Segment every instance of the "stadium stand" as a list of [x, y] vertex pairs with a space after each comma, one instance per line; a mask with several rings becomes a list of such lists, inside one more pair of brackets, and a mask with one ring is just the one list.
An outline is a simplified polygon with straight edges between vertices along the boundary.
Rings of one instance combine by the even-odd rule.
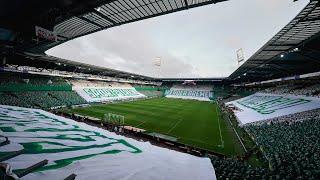
[[0, 84], [1, 86], [6, 85], [15, 84], [13, 85], [22, 84], [39, 85], [56, 85], [54, 86], [61, 85], [69, 85], [66, 81], [61, 78], [56, 77], [42, 76], [24, 73], [19, 73], [5, 72], [1, 72], [0, 75]]
[[269, 170], [265, 168], [261, 167], [255, 167], [249, 164], [235, 159], [229, 158], [221, 158], [213, 156], [209, 158], [211, 158], [212, 163], [215, 168], [215, 172], [217, 177], [217, 179], [266, 179], [270, 178], [271, 175]]
[[72, 89], [71, 85], [61, 78], [56, 77], [42, 76], [23, 73], [19, 73], [1, 72], [0, 75], [0, 91], [9, 91], [13, 92], [30, 91], [69, 91]]
[[276, 86], [267, 88], [261, 91], [261, 92], [275, 94], [280, 94], [280, 95], [284, 94], [299, 95], [316, 97], [320, 97], [320, 86], [319, 82], [316, 81], [316, 82], [305, 84], [306, 83], [300, 84], [302, 83], [297, 84], [293, 84], [289, 83], [283, 84]]
[[76, 92], [70, 91], [27, 91], [25, 92], [2, 92], [0, 98], [0, 104], [6, 105], [10, 105], [23, 107], [34, 108], [38, 108], [49, 109], [53, 107], [66, 106], [81, 104], [85, 104], [87, 102], [75, 93]]
[[130, 84], [126, 83], [111, 82], [103, 81], [99, 81], [93, 80], [93, 81], [77, 79], [69, 79], [71, 80], [67, 80], [75, 87], [117, 87], [115, 88], [124, 87], [133, 87]]
[[149, 90], [146, 90], [142, 91], [137, 91], [144, 95], [148, 97], [162, 97], [163, 95], [163, 91]]
[[165, 92], [165, 96], [169, 98], [175, 98], [188, 99], [192, 99], [204, 101], [210, 101], [211, 98], [213, 98], [212, 86], [198, 85], [193, 86], [183, 85], [173, 85], [170, 89]]
[[143, 94], [148, 97], [163, 97], [164, 95], [164, 93], [167, 88], [163, 87], [151, 86], [134, 86], [135, 89], [142, 94]]
[[79, 80], [81, 81], [75, 80], [70, 80], [70, 81], [73, 86], [73, 90], [75, 91], [83, 98], [88, 102], [98, 102], [115, 101], [127, 99], [131, 99], [142, 98], [146, 97], [146, 96], [140, 93], [133, 87], [130, 84], [126, 83], [111, 82], [95, 81]]
[[274, 173], [278, 175], [283, 179], [320, 179], [320, 150], [319, 146], [320, 138], [320, 109], [314, 110], [277, 118], [269, 121], [269, 123], [263, 123], [259, 125], [251, 125], [247, 127], [248, 130], [262, 150], [270, 164], [270, 167]]
[[87, 102], [79, 96], [72, 90], [72, 86], [66, 81], [60, 78], [43, 76], [18, 73], [1, 73], [0, 84], [0, 90], [1, 94], [0, 99], [0, 104], [32, 108], [38, 108], [49, 109], [53, 107], [66, 106], [81, 104], [83, 104]]

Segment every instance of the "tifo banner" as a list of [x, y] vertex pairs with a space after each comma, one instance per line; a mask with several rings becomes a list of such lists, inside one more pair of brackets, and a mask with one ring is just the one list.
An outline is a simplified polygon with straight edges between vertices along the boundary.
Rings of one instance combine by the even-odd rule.
[[22, 154], [3, 162], [10, 165], [14, 171], [22, 170], [40, 161], [47, 159], [48, 164], [25, 176], [21, 179], [32, 180], [42, 179], [51, 180], [63, 179], [74, 173], [77, 175], [76, 179], [92, 180], [119, 179], [135, 179], [139, 180], [160, 179], [216, 179], [213, 167], [208, 158], [202, 158], [154, 146], [149, 143], [141, 142], [121, 136], [115, 134], [102, 129], [57, 116], [41, 110], [32, 109], [0, 105], [0, 134], [9, 138], [11, 144], [5, 145], [0, 147], [0, 156], [7, 153], [15, 151], [24, 150]]
[[244, 124], [256, 122], [273, 118], [287, 115], [315, 109], [320, 108], [320, 99], [313, 97], [298, 96], [288, 95], [280, 95], [261, 93], [257, 93], [247, 97], [237, 100], [226, 103], [229, 106], [235, 106], [234, 110], [235, 114], [241, 123]]
[[116, 88], [96, 87], [73, 87], [73, 91], [74, 90], [82, 97], [88, 102], [97, 102], [108, 101], [125, 99], [134, 98], [142, 98], [146, 96], [142, 94], [137, 91], [133, 87], [129, 88]]
[[213, 97], [213, 93], [212, 91], [204, 90], [199, 90], [183, 89], [179, 89], [171, 88], [171, 89], [166, 91], [165, 94], [166, 97], [171, 98], [189, 99], [193, 99], [203, 101], [210, 101], [210, 98]]

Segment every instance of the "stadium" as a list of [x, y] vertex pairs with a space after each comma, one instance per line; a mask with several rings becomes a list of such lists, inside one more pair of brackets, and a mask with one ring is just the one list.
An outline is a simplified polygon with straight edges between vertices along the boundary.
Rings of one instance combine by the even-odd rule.
[[[35, 180], [40, 179], [140, 179], [209, 179], [320, 179], [320, 2], [316, 0], [308, 0], [305, 6], [283, 27], [248, 59], [244, 59], [242, 49], [236, 51], [235, 58], [240, 65], [227, 77], [161, 77], [146, 75], [138, 71], [126, 71], [111, 67], [90, 64], [90, 58], [85, 63], [50, 55], [45, 53], [50, 49], [80, 38], [109, 29], [124, 28], [129, 24], [191, 11], [205, 7], [210, 8], [224, 4], [228, 6], [235, 2], [231, 0], [95, 0], [88, 1], [68, 0], [37, 1], [5, 0], [0, 3], [0, 179], [8, 180], [15, 179]], [[162, 66], [162, 62], [156, 58], [155, 68]], [[299, 3], [294, 0], [289, 5]], [[140, 44], [138, 48], [148, 48]]]

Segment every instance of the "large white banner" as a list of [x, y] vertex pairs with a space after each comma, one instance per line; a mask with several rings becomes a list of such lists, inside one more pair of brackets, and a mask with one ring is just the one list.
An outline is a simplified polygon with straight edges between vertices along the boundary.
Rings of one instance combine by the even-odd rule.
[[143, 180], [172, 179], [209, 180], [216, 179], [214, 170], [210, 161], [208, 158], [202, 158], [154, 146], [146, 142], [141, 142], [121, 136], [115, 134], [102, 129], [57, 116], [41, 110], [31, 109], [9, 106], [4, 106], [0, 105], [0, 134], [9, 138], [11, 144], [5, 145], [0, 147], [0, 154], [7, 153], [24, 149], [23, 154], [6, 161], [14, 170], [22, 170], [40, 161], [47, 159], [50, 162], [36, 171], [22, 178], [26, 180], [36, 180], [40, 179], [53, 180], [61, 180], [73, 173], [77, 175], [76, 180], [113, 180], [124, 179]]
[[142, 98], [146, 97], [146, 96], [138, 92], [135, 88], [131, 87], [126, 88], [124, 87], [119, 88], [105, 87], [73, 87], [73, 91], [74, 90], [82, 97], [88, 102], [99, 102], [117, 100], [127, 99], [134, 98]]
[[213, 97], [213, 92], [208, 90], [200, 90], [194, 89], [196, 90], [190, 89], [183, 89], [171, 88], [171, 89], [166, 91], [165, 93], [165, 97], [170, 98], [188, 99], [192, 99], [202, 101], [210, 101], [210, 98]]
[[234, 111], [236, 116], [242, 125], [246, 124], [256, 122], [273, 118], [301, 112], [315, 109], [320, 108], [320, 98], [302, 96], [284, 95], [280, 95], [261, 93], [256, 93], [247, 97], [226, 103], [227, 105], [232, 106], [232, 105], [236, 107]]

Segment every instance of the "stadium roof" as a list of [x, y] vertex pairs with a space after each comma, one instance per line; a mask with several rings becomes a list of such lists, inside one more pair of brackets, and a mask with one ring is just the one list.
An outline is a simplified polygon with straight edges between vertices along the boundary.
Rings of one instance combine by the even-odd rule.
[[[71, 69], [78, 66], [85, 67], [81, 71], [97, 69], [97, 73], [103, 73], [110, 76], [137, 77], [153, 79], [153, 78], [115, 70], [78, 63], [49, 56], [38, 55], [46, 50], [54, 46], [75, 38], [95, 32], [128, 23], [196, 7], [219, 2], [227, 0], [92, 0], [88, 1], [72, 0], [59, 0], [45, 1], [35, 0], [27, 1], [19, 0], [13, 1], [9, 0], [5, 0], [1, 2], [0, 11], [0, 29], [5, 28], [15, 33], [15, 41], [7, 43], [4, 47], [0, 44], [0, 49], [2, 53], [7, 49], [15, 53], [28, 51], [34, 55], [23, 54], [35, 60], [34, 65], [42, 65], [49, 62], [50, 66], [54, 66], [55, 62], [69, 64]], [[252, 82], [313, 72], [320, 71], [320, 65], [318, 57], [320, 57], [320, 47], [319, 43], [320, 37], [320, 11], [319, 2], [315, 0], [311, 0], [309, 4], [287, 25], [231, 75], [229, 77], [230, 80]], [[56, 32], [59, 38], [59, 42], [55, 42], [42, 39], [35, 39], [35, 26], [39, 26]], [[17, 60], [12, 59], [9, 61], [15, 61], [19, 65], [24, 64], [21, 59]], [[16, 10], [12, 14], [12, 9]], [[45, 62], [40, 63], [41, 59]]]
[[160, 79], [164, 82], [176, 82], [191, 81], [207, 82], [220, 82], [224, 80], [226, 78], [222, 77], [220, 78], [162, 78]]
[[83, 63], [76, 62], [72, 61], [51, 56], [34, 54], [29, 53], [27, 54], [17, 54], [13, 57], [8, 59], [6, 63], [19, 66], [28, 66], [37, 68], [41, 70], [45, 70], [46, 69], [63, 71], [72, 72], [82, 73], [87, 74], [100, 75], [112, 77], [121, 78], [140, 80], [153, 81], [157, 80], [157, 79], [150, 77], [137, 74], [107, 68], [103, 67], [95, 66]]
[[297, 75], [319, 71], [320, 69], [320, 32], [320, 10], [319, 1], [311, 0], [309, 4], [288, 24], [251, 57], [234, 72], [229, 77], [230, 80], [239, 81], [248, 81], [250, 82], [277, 78]]
[[21, 66], [28, 66], [37, 68], [40, 70], [48, 69], [53, 70], [82, 73], [86, 74], [101, 75], [112, 77], [121, 78], [140, 80], [151, 81], [179, 82], [182, 82], [188, 80], [206, 82], [221, 82], [225, 79], [224, 77], [218, 78], [158, 78], [146, 76], [108, 68], [96, 66], [88, 64], [72, 61], [56, 57], [46, 55], [42, 55], [30, 53], [19, 53], [12, 57], [11, 57], [6, 60], [6, 64]]
[[[0, 15], [1, 19], [0, 26], [1, 27], [20, 34], [19, 38], [23, 38], [22, 44], [18, 44], [20, 50], [27, 50], [31, 52], [43, 53], [47, 49], [72, 39], [105, 29], [141, 20], [201, 6], [220, 2], [228, 0], [92, 0], [88, 1], [76, 0], [52, 0], [48, 1], [34, 0], [29, 1], [21, 0], [4, 0], [0, 8]], [[42, 39], [35, 40], [35, 26], [40, 26], [56, 33], [58, 37], [58, 42], [55, 42]]]

